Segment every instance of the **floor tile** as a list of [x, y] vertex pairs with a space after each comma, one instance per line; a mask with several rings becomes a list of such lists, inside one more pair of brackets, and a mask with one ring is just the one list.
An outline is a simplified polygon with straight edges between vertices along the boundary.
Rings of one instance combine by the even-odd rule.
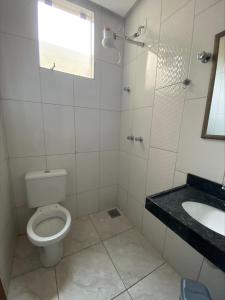
[[82, 217], [72, 222], [71, 229], [68, 235], [64, 241], [64, 255], [67, 255], [72, 254], [78, 252], [83, 249], [96, 244], [96, 243], [100, 242], [100, 239], [92, 223], [89, 218], [90, 217]]
[[92, 215], [90, 217], [99, 234], [101, 239], [104, 240], [109, 238], [115, 235], [125, 231], [131, 228], [132, 226], [127, 217], [123, 215], [121, 211], [120, 210], [121, 216], [115, 218], [111, 218], [107, 211], [103, 211]]
[[130, 230], [105, 241], [104, 243], [126, 287], [129, 287], [134, 284], [152, 271], [163, 263], [163, 259], [161, 258], [160, 254], [156, 252], [140, 233], [135, 230]]
[[116, 271], [111, 261], [102, 245], [95, 245], [76, 254], [63, 259], [56, 268], [57, 279], [59, 294], [59, 300], [91, 300], [95, 299], [102, 300], [109, 300], [122, 292], [125, 288]]
[[38, 270], [31, 272], [13, 279], [10, 284], [8, 296], [7, 300], [58, 300], [56, 284], [55, 273], [53, 269], [38, 269]]
[[10, 276], [14, 277], [34, 270], [42, 266], [41, 265], [41, 264], [39, 256], [39, 249], [33, 245], [31, 243], [27, 238], [26, 236], [18, 236], [17, 239], [14, 256], [12, 270], [12, 275]]
[[127, 292], [125, 292], [123, 293], [117, 297], [112, 300], [131, 300], [131, 298]]
[[146, 300], [150, 300], [148, 299], [155, 300], [178, 300], [180, 292], [180, 282], [181, 278], [172, 268], [165, 264], [139, 282], [130, 289], [129, 288], [129, 292], [134, 300], [139, 300], [137, 299]]

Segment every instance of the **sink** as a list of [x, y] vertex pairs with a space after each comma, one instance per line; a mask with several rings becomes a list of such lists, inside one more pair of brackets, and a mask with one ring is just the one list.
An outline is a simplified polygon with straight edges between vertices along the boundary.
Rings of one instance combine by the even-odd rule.
[[182, 202], [182, 206], [187, 213], [193, 218], [200, 223], [206, 227], [214, 231], [215, 232], [225, 236], [225, 212], [212, 206], [211, 206], [197, 202], [190, 201]]

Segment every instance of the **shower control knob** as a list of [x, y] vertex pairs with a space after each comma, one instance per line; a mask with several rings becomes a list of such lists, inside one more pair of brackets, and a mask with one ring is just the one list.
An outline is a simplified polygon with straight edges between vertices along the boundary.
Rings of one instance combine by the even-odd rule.
[[143, 137], [139, 136], [140, 137], [135, 137], [135, 141], [141, 142], [142, 144], [143, 140], [144, 142]]
[[127, 140], [133, 141], [134, 140], [134, 136], [132, 135], [128, 136], [127, 135]]

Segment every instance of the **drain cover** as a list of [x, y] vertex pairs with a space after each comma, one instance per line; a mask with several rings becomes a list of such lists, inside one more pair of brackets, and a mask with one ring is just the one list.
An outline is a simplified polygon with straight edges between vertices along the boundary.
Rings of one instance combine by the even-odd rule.
[[112, 209], [108, 211], [108, 215], [109, 214], [111, 218], [115, 218], [121, 216], [121, 215], [118, 209], [114, 208], [116, 209]]

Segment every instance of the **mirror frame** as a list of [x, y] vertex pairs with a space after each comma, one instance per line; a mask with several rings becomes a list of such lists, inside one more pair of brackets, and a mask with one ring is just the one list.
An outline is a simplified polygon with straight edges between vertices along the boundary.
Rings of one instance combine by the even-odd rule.
[[212, 58], [212, 68], [211, 75], [210, 79], [208, 92], [206, 105], [203, 123], [202, 132], [201, 137], [207, 139], [225, 140], [225, 135], [217, 135], [207, 134], [207, 130], [210, 112], [212, 100], [213, 93], [215, 80], [217, 66], [220, 38], [225, 36], [225, 31], [223, 31], [215, 35], [214, 46], [214, 50]]

